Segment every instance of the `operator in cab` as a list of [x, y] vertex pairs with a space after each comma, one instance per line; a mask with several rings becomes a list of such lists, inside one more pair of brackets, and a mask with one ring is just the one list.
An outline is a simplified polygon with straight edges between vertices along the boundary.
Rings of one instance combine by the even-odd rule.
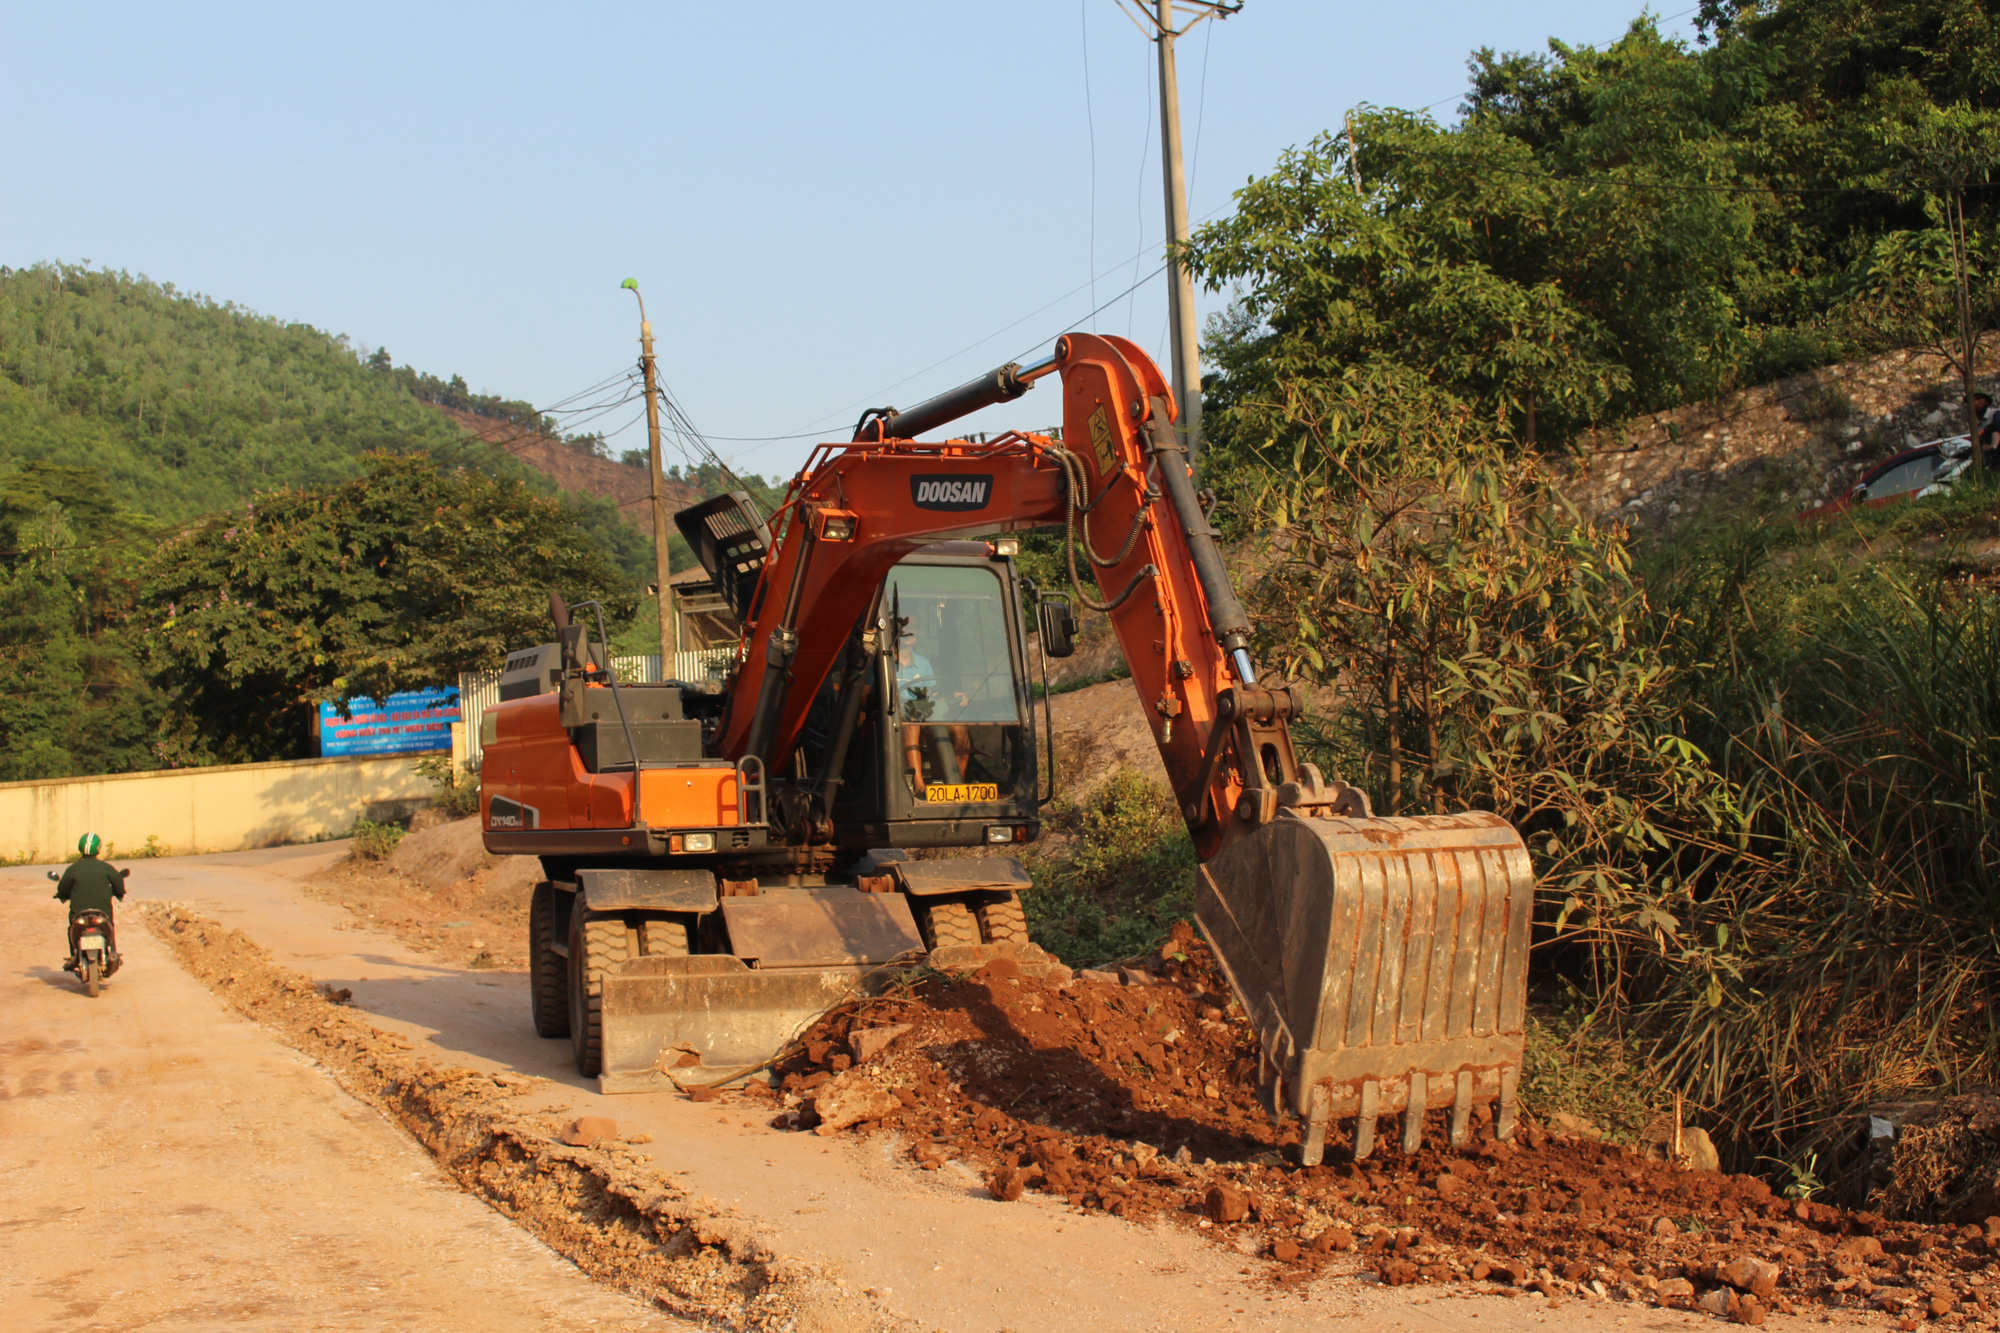
[[102, 840], [94, 833], [86, 833], [78, 840], [79, 859], [70, 865], [59, 880], [54, 897], [68, 904], [72, 945], [75, 918], [82, 912], [97, 911], [105, 915], [112, 959], [117, 957], [115, 933], [114, 901], [126, 897], [124, 874], [98, 857]]

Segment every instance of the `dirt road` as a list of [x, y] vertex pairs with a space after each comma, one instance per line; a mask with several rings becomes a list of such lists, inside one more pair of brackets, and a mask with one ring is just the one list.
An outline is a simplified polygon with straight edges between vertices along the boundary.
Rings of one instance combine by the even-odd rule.
[[[236, 1018], [179, 967], [128, 911], [120, 931], [126, 966], [94, 1002], [60, 968], [60, 911], [39, 868], [0, 871], [0, 1235], [0, 1309], [8, 1329], [191, 1329], [663, 1330], [685, 1326], [601, 1287], [495, 1212], [460, 1191], [407, 1136], [255, 1025]], [[217, 874], [211, 868], [161, 862], [134, 871], [139, 894]]]
[[[117, 1300], [163, 1313], [217, 1299], [180, 1323], [357, 1327], [390, 1300], [424, 1326], [455, 1327], [484, 1298], [499, 1308], [480, 1327], [645, 1327], [650, 1316], [587, 1285], [481, 1205], [441, 1188], [416, 1149], [251, 1025], [230, 1020], [136, 928], [129, 936], [133, 961], [97, 1006], [53, 983], [25, 943], [30, 919], [48, 927], [35, 872], [0, 871], [9, 939], [8, 1011], [30, 1015], [50, 1054], [9, 1058], [0, 1157], [11, 1181], [9, 1227], [10, 1281], [52, 1327], [127, 1326], [144, 1320], [107, 1314]], [[535, 1039], [526, 1025], [525, 979], [516, 973], [444, 969], [339, 908], [304, 896], [297, 883], [340, 852], [331, 847], [136, 863], [134, 896], [183, 901], [272, 949], [277, 962], [353, 992], [352, 1006], [452, 1062], [549, 1078], [542, 1105], [615, 1118], [689, 1185], [761, 1224], [788, 1256], [837, 1265], [853, 1291], [870, 1291], [913, 1326], [953, 1331], [1389, 1328], [1683, 1329], [1709, 1322], [1697, 1316], [1620, 1305], [1449, 1295], [1337, 1277], [1279, 1295], [1261, 1277], [1261, 1265], [1170, 1228], [1144, 1229], [1038, 1196], [998, 1205], [967, 1171], [914, 1172], [887, 1148], [770, 1131], [746, 1106], [661, 1095], [600, 1097], [571, 1071], [566, 1044]], [[58, 1143], [95, 1118], [147, 1193], [140, 1208], [94, 1207], [73, 1197], [83, 1172], [53, 1165]], [[32, 1078], [48, 1097], [21, 1095]]]

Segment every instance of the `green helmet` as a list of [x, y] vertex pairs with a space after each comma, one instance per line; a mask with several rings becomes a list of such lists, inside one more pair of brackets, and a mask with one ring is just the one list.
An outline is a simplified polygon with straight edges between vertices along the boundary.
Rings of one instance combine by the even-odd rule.
[[101, 848], [101, 840], [97, 834], [91, 832], [83, 835], [78, 842], [78, 849], [81, 854], [88, 856], [96, 856]]

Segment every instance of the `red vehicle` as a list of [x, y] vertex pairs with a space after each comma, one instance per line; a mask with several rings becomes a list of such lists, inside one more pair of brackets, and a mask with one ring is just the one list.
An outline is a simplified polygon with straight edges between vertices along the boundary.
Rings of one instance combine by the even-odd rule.
[[[1847, 493], [1797, 515], [1798, 521], [1820, 521], [1837, 516], [1860, 504], [1874, 507], [1943, 491], [1971, 465], [1969, 437], [1961, 435], [1923, 443], [1899, 452], [1871, 467]], [[1989, 469], [2000, 466], [2000, 450], [1988, 448], [1986, 461]]]
[[[1294, 753], [1292, 689], [1260, 678], [1250, 655], [1251, 631], [1175, 431], [1172, 389], [1144, 351], [1122, 339], [1072, 332], [1045, 362], [1007, 366], [910, 409], [871, 411], [849, 441], [820, 445], [769, 519], [741, 492], [713, 498], [676, 517], [741, 633], [734, 670], [723, 682], [620, 682], [597, 613], [578, 623], [552, 598], [556, 642], [512, 655], [515, 676], [482, 718], [484, 844], [491, 853], [539, 856], [545, 877], [529, 899], [532, 1021], [543, 1037], [569, 1037], [578, 1071], [607, 1092], [714, 1085], [754, 1076], [828, 1008], [892, 984], [898, 968], [1051, 970], [1057, 964], [1027, 939], [1026, 868], [1009, 854], [1039, 835], [1042, 796], [1020, 589], [1007, 532], [1058, 524], [1085, 548], [1096, 587], [1071, 589], [1115, 629], [1201, 863], [1194, 914], [1259, 1035], [1267, 1106], [1305, 1121], [1301, 1162], [1319, 1164], [1331, 1120], [1355, 1117], [1354, 1157], [1370, 1154], [1378, 1117], [1401, 1113], [1403, 1151], [1418, 1151], [1426, 1111], [1451, 1110], [1451, 1143], [1466, 1144], [1474, 1105], [1497, 1105], [1496, 1132], [1510, 1136], [1523, 1046], [1532, 871], [1520, 834], [1492, 812], [1373, 818], [1364, 795]], [[1061, 375], [1062, 437], [1011, 432], [990, 440], [913, 438], [1055, 375]], [[1072, 604], [1041, 595], [1037, 615], [1046, 652], [1066, 656]]]

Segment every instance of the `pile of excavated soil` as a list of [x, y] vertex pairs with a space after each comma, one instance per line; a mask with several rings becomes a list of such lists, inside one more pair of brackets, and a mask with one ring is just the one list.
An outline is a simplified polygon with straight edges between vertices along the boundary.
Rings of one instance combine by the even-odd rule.
[[386, 929], [405, 944], [460, 966], [525, 970], [528, 904], [532, 885], [543, 876], [537, 858], [522, 856], [494, 857], [483, 850], [479, 820], [473, 818], [423, 825], [404, 836], [388, 859], [374, 861], [351, 857], [329, 867], [302, 885], [310, 896], [344, 907], [376, 927]]
[[2000, 1216], [1980, 1226], [1929, 1226], [1778, 1197], [1759, 1179], [1689, 1170], [1604, 1143], [1551, 1135], [1529, 1122], [1510, 1144], [1495, 1140], [1491, 1114], [1475, 1114], [1473, 1141], [1463, 1152], [1446, 1147], [1447, 1112], [1429, 1117], [1423, 1151], [1407, 1159], [1393, 1148], [1397, 1122], [1385, 1121], [1375, 1156], [1358, 1164], [1336, 1133], [1325, 1166], [1295, 1167], [1297, 1129], [1273, 1123], [1257, 1104], [1255, 1045], [1209, 965], [1205, 948], [1183, 928], [1147, 973], [1128, 969], [1115, 982], [1087, 972], [1070, 981], [1026, 978], [1004, 960], [965, 978], [929, 977], [898, 994], [843, 1008], [820, 1021], [779, 1071], [777, 1127], [826, 1133], [895, 1132], [917, 1165], [934, 1169], [950, 1157], [975, 1166], [1000, 1202], [1038, 1190], [1076, 1208], [1187, 1226], [1268, 1261], [1271, 1280], [1285, 1286], [1358, 1258], [1388, 1283], [1460, 1282], [1697, 1309], [1756, 1325], [1768, 1312], [1814, 1307], [1880, 1312], [1900, 1321], [1991, 1322]]
[[521, 1114], [509, 1104], [545, 1080], [441, 1065], [413, 1053], [406, 1038], [380, 1028], [308, 978], [272, 964], [268, 953], [242, 934], [173, 904], [142, 903], [145, 922], [186, 968], [234, 1009], [321, 1063], [352, 1093], [400, 1123], [461, 1186], [531, 1232], [595, 1278], [682, 1317], [736, 1330], [871, 1329], [889, 1322], [872, 1300], [855, 1297], [811, 1265], [781, 1259], [754, 1224], [710, 1210], [633, 1146], [616, 1138], [613, 1123]]

